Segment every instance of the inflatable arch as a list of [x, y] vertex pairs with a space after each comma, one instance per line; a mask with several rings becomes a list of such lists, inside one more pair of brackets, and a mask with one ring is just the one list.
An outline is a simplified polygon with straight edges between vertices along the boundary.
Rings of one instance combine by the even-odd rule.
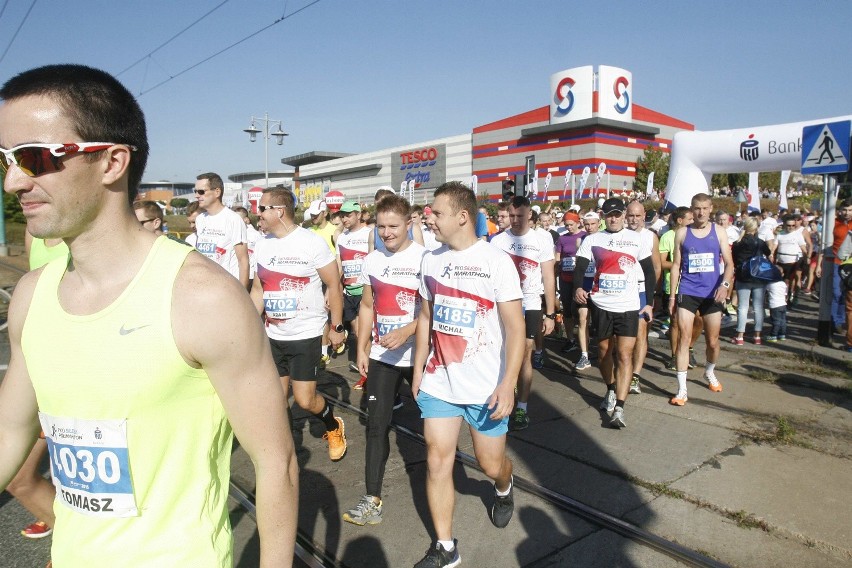
[[683, 131], [676, 133], [673, 139], [669, 174], [667, 183], [665, 208], [689, 206], [692, 196], [699, 193], [707, 193], [711, 176], [717, 173], [740, 173], [791, 170], [800, 170], [802, 161], [801, 139], [804, 126], [852, 120], [852, 115], [837, 117], [784, 124], [738, 129], [714, 131]]

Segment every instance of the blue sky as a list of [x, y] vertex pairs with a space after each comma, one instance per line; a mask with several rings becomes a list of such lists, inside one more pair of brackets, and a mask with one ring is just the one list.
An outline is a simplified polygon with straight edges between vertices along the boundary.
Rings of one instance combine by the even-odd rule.
[[[270, 142], [270, 171], [280, 169], [280, 158], [313, 150], [363, 152], [469, 132], [473, 127], [545, 105], [549, 100], [549, 76], [556, 71], [582, 65], [614, 65], [632, 71], [634, 102], [695, 124], [701, 130], [737, 128], [852, 114], [852, 75], [847, 61], [852, 50], [852, 2], [721, 1], [623, 2], [432, 0], [323, 0], [164, 84], [153, 87], [314, 0], [230, 0], [178, 38], [118, 77], [139, 97], [146, 114], [152, 151], [145, 180], [193, 181], [198, 173], [213, 170], [223, 175], [264, 169], [263, 142], [250, 143], [244, 131], [252, 114], [283, 120], [288, 136], [283, 147]], [[65, 62], [83, 63], [119, 73], [219, 5], [223, 0], [80, 0], [73, 2], [38, 0], [24, 21], [32, 0], [9, 1], [0, 18], [0, 80], [37, 65]], [[9, 43], [22, 21], [19, 35]]]

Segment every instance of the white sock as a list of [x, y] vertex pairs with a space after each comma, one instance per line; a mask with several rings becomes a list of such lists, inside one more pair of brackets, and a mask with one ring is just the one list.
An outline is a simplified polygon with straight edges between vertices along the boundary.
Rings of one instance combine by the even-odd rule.
[[707, 362], [705, 366], [705, 374], [710, 375], [714, 374], [714, 370], [716, 364], [714, 363]]
[[446, 541], [438, 540], [437, 542], [448, 552], [453, 550], [454, 548], [454, 544], [453, 540]]
[[586, 358], [588, 357], [588, 353], [584, 351], [585, 352], [581, 352], [581, 357], [586, 357]]
[[517, 401], [517, 408], [521, 409], [525, 411], [527, 410], [528, 403], [526, 402]]
[[508, 488], [504, 491], [500, 491], [496, 489], [496, 484], [495, 486], [495, 490], [497, 495], [503, 497], [507, 496], [511, 491], [513, 486], [513, 479], [510, 478], [510, 484]]
[[677, 371], [677, 377], [679, 389], [678, 394], [687, 393], [687, 371]]
[[325, 355], [328, 354], [330, 346], [329, 344], [325, 344], [321, 346], [321, 355]]
[[543, 350], [544, 349], [536, 349], [535, 352], [535, 354], [541, 354]]

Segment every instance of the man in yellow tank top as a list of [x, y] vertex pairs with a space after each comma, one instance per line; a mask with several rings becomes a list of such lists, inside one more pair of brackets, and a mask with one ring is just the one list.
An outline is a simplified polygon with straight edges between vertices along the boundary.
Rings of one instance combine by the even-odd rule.
[[33, 237], [63, 238], [70, 248], [70, 260], [56, 260], [20, 279], [9, 313], [10, 364], [0, 388], [0, 489], [4, 488], [23, 462], [40, 429], [44, 431], [50, 455], [52, 480], [57, 490], [52, 556], [55, 567], [174, 566], [223, 567], [233, 565], [232, 540], [227, 511], [231, 442], [235, 433], [256, 466], [261, 566], [291, 566], [293, 557], [298, 493], [298, 471], [289, 426], [280, 410], [285, 401], [266, 337], [247, 294], [230, 274], [188, 247], [142, 229], [131, 208], [148, 154], [144, 115], [132, 95], [109, 74], [80, 65], [53, 65], [24, 72], [0, 87], [0, 168], [6, 192], [17, 195]]

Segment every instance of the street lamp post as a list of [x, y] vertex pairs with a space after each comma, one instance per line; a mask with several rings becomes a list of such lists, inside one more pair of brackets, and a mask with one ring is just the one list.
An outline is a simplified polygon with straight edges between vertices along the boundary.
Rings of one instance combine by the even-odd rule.
[[[248, 133], [250, 137], [250, 142], [255, 142], [258, 134], [262, 133], [265, 141], [265, 187], [269, 188], [268, 143], [270, 136], [274, 136], [278, 145], [282, 145], [284, 137], [289, 135], [282, 130], [282, 121], [270, 119], [267, 112], [262, 118], [251, 116], [251, 126], [243, 131]], [[256, 127], [256, 122], [262, 123], [265, 129], [261, 130]], [[277, 127], [276, 131], [270, 132], [270, 127], [275, 124]]]

